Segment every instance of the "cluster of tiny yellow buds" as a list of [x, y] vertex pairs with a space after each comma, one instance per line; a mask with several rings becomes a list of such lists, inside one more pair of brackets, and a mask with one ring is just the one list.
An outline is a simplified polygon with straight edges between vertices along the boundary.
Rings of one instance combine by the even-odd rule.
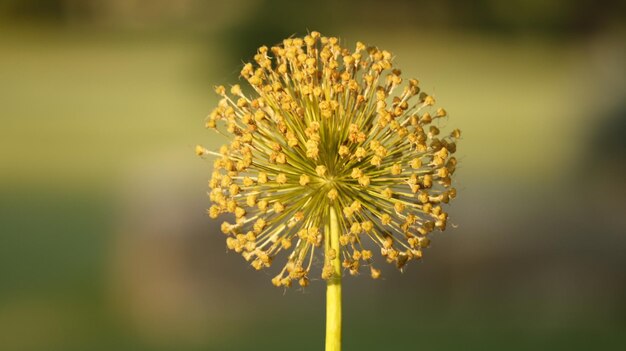
[[[320, 275], [327, 280], [334, 275], [330, 259], [341, 257], [343, 268], [353, 275], [361, 274], [364, 265], [373, 279], [380, 277], [381, 271], [374, 267], [374, 254], [366, 248], [369, 242], [378, 246], [384, 259], [401, 269], [411, 260], [418, 260], [429, 245], [432, 232], [446, 229], [448, 216], [443, 207], [457, 196], [451, 182], [456, 168], [456, 142], [462, 136], [458, 128], [445, 135], [440, 129], [440, 120], [448, 118], [447, 110], [435, 107], [435, 98], [420, 90], [417, 79], [403, 79], [401, 71], [393, 66], [392, 53], [357, 42], [353, 50], [342, 47], [338, 38], [322, 36], [319, 32], [312, 32], [302, 38], [287, 38], [279, 45], [259, 48], [253, 62], [243, 65], [241, 75], [253, 92], [247, 95], [240, 85], [214, 87], [221, 100], [207, 117], [205, 126], [227, 137], [230, 142], [215, 153], [197, 145], [195, 152], [200, 157], [216, 157], [209, 183], [211, 205], [207, 211], [212, 219], [228, 214], [231, 222], [222, 222], [221, 231], [227, 235], [226, 247], [240, 254], [256, 269], [270, 267], [278, 254], [285, 252], [286, 259], [280, 271], [271, 281], [275, 286], [290, 287], [295, 282], [304, 287], [309, 284], [313, 262], [324, 262]], [[323, 260], [315, 259], [325, 251], [320, 248], [330, 234], [321, 229], [328, 225], [330, 207], [335, 209], [340, 227], [339, 250], [327, 251]]]

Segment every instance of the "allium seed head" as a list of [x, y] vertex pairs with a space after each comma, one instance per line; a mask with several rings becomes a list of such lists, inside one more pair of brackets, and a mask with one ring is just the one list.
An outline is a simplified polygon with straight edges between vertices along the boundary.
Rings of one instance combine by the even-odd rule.
[[393, 67], [391, 53], [357, 42], [355, 51], [341, 47], [337, 38], [321, 36], [317, 31], [302, 38], [291, 38], [276, 46], [259, 48], [252, 63], [243, 65], [241, 75], [254, 91], [245, 95], [241, 86], [235, 84], [228, 89], [220, 85], [214, 89], [222, 98], [207, 118], [206, 126], [226, 136], [231, 141], [216, 153], [199, 146], [194, 151], [200, 156], [215, 155], [214, 170], [209, 184], [212, 204], [208, 211], [211, 219], [230, 212], [235, 223], [224, 222], [220, 228], [227, 236], [227, 247], [241, 254], [256, 269], [268, 268], [281, 251], [286, 251], [286, 261], [281, 271], [272, 281], [274, 285], [289, 287], [293, 281], [307, 287], [314, 258], [322, 246], [329, 208], [335, 208], [342, 233], [339, 238], [340, 252], [328, 250], [320, 273], [325, 280], [333, 276], [328, 261], [339, 255], [350, 274], [358, 274], [362, 265], [368, 266], [369, 273], [375, 280], [382, 273], [371, 264], [375, 256], [365, 246], [368, 240], [378, 245], [385, 260], [402, 269], [408, 261], [421, 259], [423, 249], [429, 246], [431, 231], [445, 229], [448, 216], [441, 207], [457, 196], [451, 185], [457, 162], [453, 156], [460, 133], [457, 128], [445, 136], [435, 124], [449, 114], [442, 108], [434, 108], [435, 98], [419, 90], [417, 79], [402, 80], [400, 70]]

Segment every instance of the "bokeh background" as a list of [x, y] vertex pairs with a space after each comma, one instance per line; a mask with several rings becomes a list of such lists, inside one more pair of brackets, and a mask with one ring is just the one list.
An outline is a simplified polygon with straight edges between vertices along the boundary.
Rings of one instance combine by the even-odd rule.
[[427, 1], [346, 1], [232, 0], [215, 2], [194, 0], [1, 0], [0, 5], [0, 350], [322, 350], [324, 333], [324, 282], [314, 280], [309, 288], [283, 291], [270, 285], [271, 272], [256, 273], [238, 255], [226, 252], [223, 236], [205, 214], [210, 165], [193, 154], [196, 143], [218, 148], [220, 141], [202, 127], [204, 118], [217, 101], [212, 86], [237, 82], [241, 63], [251, 58], [257, 47], [312, 30], [341, 37], [350, 47], [358, 40], [392, 51], [405, 76], [414, 76], [452, 115], [446, 124], [463, 129], [457, 183], [459, 197], [450, 210], [455, 227], [436, 236], [424, 259], [401, 273], [389, 266], [382, 280], [345, 278], [344, 336], [345, 350], [618, 350], [626, 343], [626, 10], [610, 1], [525, 0]]

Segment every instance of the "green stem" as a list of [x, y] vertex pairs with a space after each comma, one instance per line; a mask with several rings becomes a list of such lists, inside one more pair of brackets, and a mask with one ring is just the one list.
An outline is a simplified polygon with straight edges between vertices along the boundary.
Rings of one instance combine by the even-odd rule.
[[341, 266], [339, 240], [340, 230], [336, 210], [331, 206], [329, 215], [330, 221], [325, 239], [325, 253], [327, 258], [330, 250], [334, 250], [335, 256], [330, 262], [333, 269], [333, 276], [327, 280], [326, 332], [326, 338], [325, 351], [341, 351]]

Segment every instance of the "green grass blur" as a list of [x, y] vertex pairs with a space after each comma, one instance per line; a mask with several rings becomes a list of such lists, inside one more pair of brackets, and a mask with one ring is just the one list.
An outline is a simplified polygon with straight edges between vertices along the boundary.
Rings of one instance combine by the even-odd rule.
[[251, 56], [259, 44], [271, 44], [290, 34], [316, 30], [345, 39], [351, 45], [358, 39], [393, 52], [405, 76], [419, 78], [423, 89], [433, 94], [452, 116], [445, 124], [462, 129], [464, 137], [459, 144], [458, 200], [451, 208], [452, 229], [436, 236], [423, 261], [400, 273], [390, 266], [381, 281], [349, 277], [345, 278], [344, 350], [613, 350], [626, 343], [626, 243], [625, 120], [626, 54], [624, 18], [602, 1], [592, 13], [582, 4], [557, 1], [476, 2], [475, 6], [402, 1], [321, 2], [313, 12], [287, 1], [240, 1], [203, 4], [196, 1], [11, 1], [0, 7], [0, 350], [320, 350], [323, 344], [324, 300], [323, 281], [314, 281], [307, 290], [277, 290], [269, 284], [271, 273], [253, 271], [240, 257], [226, 252], [223, 235], [204, 214], [210, 165], [194, 156], [195, 144], [218, 148], [221, 141], [203, 128], [203, 119], [217, 101], [211, 86], [236, 83], [240, 64]]

